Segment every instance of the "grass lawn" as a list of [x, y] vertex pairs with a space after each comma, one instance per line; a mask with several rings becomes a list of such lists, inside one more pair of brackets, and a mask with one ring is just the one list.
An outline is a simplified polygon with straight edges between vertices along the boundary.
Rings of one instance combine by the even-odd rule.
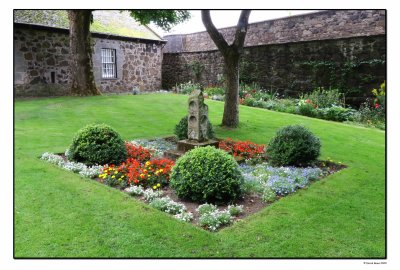
[[39, 160], [39, 156], [44, 152], [64, 152], [76, 131], [90, 123], [105, 123], [115, 128], [124, 139], [147, 138], [172, 135], [174, 127], [186, 112], [187, 96], [159, 94], [155, 95], [121, 96], [105, 96], [82, 98], [67, 97], [59, 98], [15, 101], [15, 201], [14, 218], [15, 240], [14, 251], [15, 257], [236, 257], [290, 258], [297, 257], [384, 258], [385, 252], [385, 132], [378, 130], [352, 126], [294, 115], [241, 106], [240, 111], [241, 127], [236, 130], [227, 130], [218, 126], [222, 117], [223, 103], [208, 100], [210, 119], [216, 130], [217, 137], [250, 140], [259, 143], [267, 143], [279, 127], [291, 124], [302, 124], [308, 127], [322, 140], [322, 159], [330, 158], [347, 164], [348, 168], [313, 184], [308, 188], [288, 196], [246, 219], [216, 233], [209, 232], [177, 220], [136, 200], [121, 192]]

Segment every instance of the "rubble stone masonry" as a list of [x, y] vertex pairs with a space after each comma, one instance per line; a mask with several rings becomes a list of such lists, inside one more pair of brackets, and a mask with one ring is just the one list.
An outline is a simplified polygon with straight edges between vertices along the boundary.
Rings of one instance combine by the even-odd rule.
[[[277, 90], [283, 94], [295, 96], [302, 92], [308, 91], [320, 86], [328, 87], [340, 85], [348, 90], [347, 96], [355, 99], [355, 104], [369, 95], [372, 88], [378, 86], [386, 77], [386, 55], [385, 10], [329, 10], [250, 24], [246, 35], [245, 46], [241, 62], [241, 76], [258, 83], [265, 89]], [[194, 81], [195, 77], [190, 68], [191, 63], [199, 62], [205, 67], [202, 77], [201, 83], [206, 86], [218, 84], [219, 79], [223, 73], [223, 58], [206, 32], [192, 33], [194, 34], [167, 36], [163, 38], [169, 41], [164, 49], [163, 64], [163, 88], [170, 89], [177, 84], [189, 81]], [[232, 43], [235, 27], [219, 29], [228, 41]], [[346, 71], [348, 67], [352, 67], [342, 74], [337, 70]]]
[[[36, 27], [14, 24], [14, 93], [16, 97], [60, 96], [68, 95], [70, 83], [69, 50], [69, 39], [68, 30], [45, 27]], [[93, 35], [94, 52], [93, 57], [94, 74], [97, 87], [104, 93], [122, 93], [131, 92], [135, 88], [145, 91], [159, 90], [161, 86], [162, 43], [157, 41], [133, 39], [120, 39], [113, 37], [101, 37]], [[115, 49], [116, 55], [116, 78], [108, 79], [101, 78], [101, 48]]]

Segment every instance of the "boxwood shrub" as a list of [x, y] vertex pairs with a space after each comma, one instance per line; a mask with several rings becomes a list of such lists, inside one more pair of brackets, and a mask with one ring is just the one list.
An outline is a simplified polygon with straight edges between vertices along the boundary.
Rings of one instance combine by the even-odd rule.
[[127, 153], [124, 141], [116, 131], [109, 126], [102, 124], [93, 124], [85, 127], [78, 131], [74, 138], [69, 148], [68, 158], [74, 161], [83, 163], [87, 165], [91, 165], [98, 164], [102, 165], [107, 164], [119, 164], [127, 158]]
[[279, 166], [298, 165], [302, 166], [307, 165], [317, 160], [317, 159], [320, 154], [320, 146], [321, 148], [320, 140], [310, 131], [306, 128], [300, 125], [289, 125], [277, 131], [276, 136], [272, 138], [268, 144], [267, 151], [267, 157], [270, 164], [274, 166]]
[[207, 147], [196, 148], [188, 152], [183, 156], [177, 160], [175, 165], [172, 170], [170, 184], [171, 188], [175, 190], [176, 194], [181, 198], [203, 203], [203, 202], [222, 204], [234, 201], [242, 196], [243, 190], [243, 178], [236, 162], [229, 154], [222, 150], [207, 145]]

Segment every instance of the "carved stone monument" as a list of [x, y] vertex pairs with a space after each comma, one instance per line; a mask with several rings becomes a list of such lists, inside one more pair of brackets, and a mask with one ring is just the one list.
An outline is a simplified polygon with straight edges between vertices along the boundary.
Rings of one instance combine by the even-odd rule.
[[202, 142], [209, 139], [207, 134], [208, 126], [208, 106], [204, 102], [204, 98], [202, 92], [199, 90], [194, 90], [189, 97], [188, 103], [189, 107], [188, 116], [188, 139], [200, 142]]
[[172, 159], [176, 159], [182, 155], [186, 152], [196, 147], [213, 146], [218, 148], [218, 141], [208, 138], [208, 106], [204, 102], [204, 97], [202, 91], [198, 90], [194, 90], [190, 95], [188, 101], [188, 139], [179, 141], [177, 145], [177, 150], [169, 151], [165, 152], [165, 156]]

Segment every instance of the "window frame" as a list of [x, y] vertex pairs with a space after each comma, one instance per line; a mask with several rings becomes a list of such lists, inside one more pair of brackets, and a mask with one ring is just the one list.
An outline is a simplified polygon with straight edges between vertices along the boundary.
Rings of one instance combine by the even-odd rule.
[[105, 80], [110, 80], [117, 79], [117, 64], [116, 53], [116, 49], [110, 48], [101, 48], [101, 78]]

